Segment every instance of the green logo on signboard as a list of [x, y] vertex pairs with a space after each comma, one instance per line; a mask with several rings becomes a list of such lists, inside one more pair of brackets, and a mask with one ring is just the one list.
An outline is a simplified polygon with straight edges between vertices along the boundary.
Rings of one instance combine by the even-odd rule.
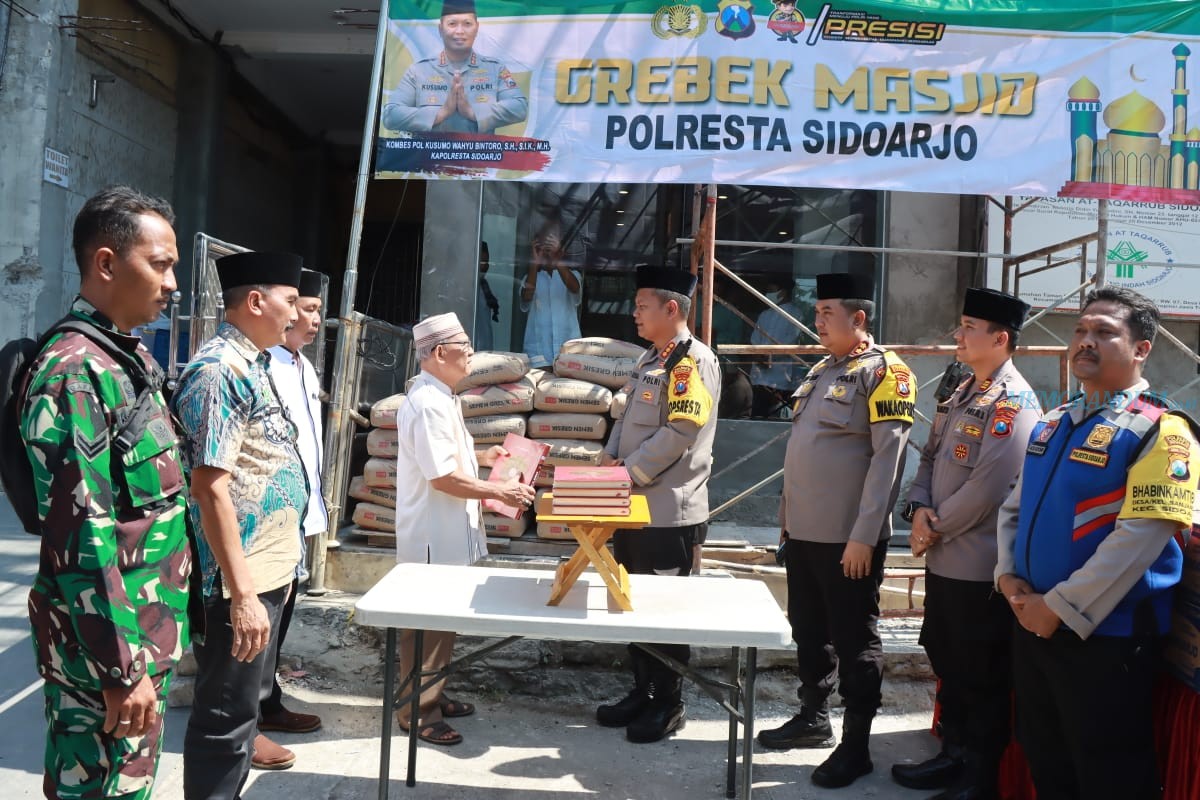
[[1115, 264], [1115, 278], [1133, 278], [1135, 265], [1146, 260], [1149, 255], [1147, 251], [1137, 249], [1130, 240], [1121, 240], [1116, 247], [1107, 250], [1107, 259]]

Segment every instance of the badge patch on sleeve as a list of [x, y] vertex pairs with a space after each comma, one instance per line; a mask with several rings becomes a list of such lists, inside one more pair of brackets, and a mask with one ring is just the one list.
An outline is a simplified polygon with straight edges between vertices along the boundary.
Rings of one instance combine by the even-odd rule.
[[1119, 514], [1121, 518], [1148, 518], [1169, 520], [1183, 527], [1192, 525], [1193, 507], [1198, 481], [1195, 460], [1196, 443], [1186, 421], [1172, 414], [1166, 414], [1160, 420], [1158, 437], [1153, 447], [1142, 455], [1129, 470], [1124, 504]]
[[886, 369], [885, 374], [870, 396], [869, 403], [870, 423], [895, 420], [913, 423], [917, 392], [912, 373], [899, 357], [890, 351], [883, 352]]
[[689, 356], [685, 356], [671, 371], [668, 395], [668, 421], [687, 420], [701, 427], [707, 422], [713, 409], [713, 400], [698, 373], [695, 361]]

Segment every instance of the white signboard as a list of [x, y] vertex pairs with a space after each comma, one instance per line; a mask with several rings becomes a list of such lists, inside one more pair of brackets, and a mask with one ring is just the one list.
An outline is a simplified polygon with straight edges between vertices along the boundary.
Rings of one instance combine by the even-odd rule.
[[66, 188], [70, 187], [70, 157], [66, 154], [47, 147], [44, 152], [44, 162], [43, 177], [44, 181]]
[[[1133, 289], [1153, 299], [1166, 316], [1200, 318], [1200, 269], [1174, 265], [1200, 263], [1200, 206], [1109, 200], [1106, 279], [1109, 284]], [[1029, 252], [1097, 230], [1097, 200], [1060, 197], [1043, 199], [1014, 216], [1012, 253]], [[1045, 308], [1081, 284], [1078, 265], [1064, 265], [1021, 279], [1018, 290], [1022, 298], [1037, 308]], [[1004, 213], [992, 205], [989, 220], [989, 252], [1003, 251]], [[994, 258], [988, 268], [988, 286], [1001, 289], [1002, 263]], [[1095, 273], [1095, 245], [1088, 245], [1089, 276]], [[1058, 306], [1063, 310], [1078, 310], [1077, 297]], [[1058, 254], [1057, 260], [1079, 252], [1078, 248]], [[1013, 199], [1017, 206], [1031, 198], [1021, 197]], [[1027, 263], [1023, 270], [1035, 269], [1037, 264]]]

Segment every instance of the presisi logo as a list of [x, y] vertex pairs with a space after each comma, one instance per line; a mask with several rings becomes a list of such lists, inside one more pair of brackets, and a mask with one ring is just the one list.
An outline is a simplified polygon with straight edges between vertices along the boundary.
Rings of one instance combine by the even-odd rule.
[[707, 26], [707, 17], [698, 5], [677, 4], [661, 7], [654, 15], [651, 22], [653, 34], [662, 39], [666, 39], [678, 37], [695, 38], [702, 34]]
[[941, 41], [947, 25], [939, 22], [890, 19], [874, 14], [856, 10], [836, 10], [829, 4], [824, 4], [819, 13], [806, 41], [808, 45], [816, 45], [820, 39], [843, 42], [871, 42], [930, 46]]
[[754, 6], [750, 0], [719, 0], [715, 30], [721, 35], [734, 39], [742, 39], [750, 36], [756, 31], [756, 25], [753, 13]]

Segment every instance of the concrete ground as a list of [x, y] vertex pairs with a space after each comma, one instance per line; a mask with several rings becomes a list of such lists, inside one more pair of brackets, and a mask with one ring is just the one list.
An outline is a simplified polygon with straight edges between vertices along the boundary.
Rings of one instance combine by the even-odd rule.
[[[690, 690], [688, 697], [689, 721], [685, 729], [662, 743], [636, 746], [625, 742], [622, 731], [597, 727], [593, 718], [596, 699], [620, 690], [620, 674], [597, 672], [572, 681], [546, 681], [551, 686], [578, 685], [578, 691], [502, 695], [463, 685], [454, 694], [479, 705], [476, 716], [454, 721], [467, 740], [455, 748], [420, 746], [417, 787], [404, 787], [406, 740], [397, 736], [393, 744], [391, 798], [504, 800], [508, 798], [723, 798], [727, 719], [714, 703]], [[285, 681], [285, 701], [290, 708], [321, 714], [325, 727], [312, 735], [278, 735], [278, 741], [297, 752], [297, 765], [283, 772], [252, 772], [244, 800], [364, 800], [378, 796], [381, 691], [377, 650], [369, 646], [338, 648], [337, 658], [330, 658], [330, 633], [319, 625], [299, 623], [285, 648], [294, 671]], [[40, 683], [34, 669], [25, 613], [26, 592], [36, 569], [37, 540], [23, 533], [0, 494], [0, 680], [0, 781], [5, 799], [41, 797], [42, 719]], [[929, 730], [930, 681], [894, 680], [886, 685], [885, 709], [877, 721], [871, 745], [877, 771], [840, 792], [817, 789], [809, 780], [811, 771], [830, 751], [755, 752], [754, 793], [757, 798], [868, 798], [908, 800], [925, 796], [893, 785], [887, 774], [892, 762], [925, 758], [937, 749]], [[166, 738], [155, 798], [182, 800], [182, 741], [189, 711], [179, 708], [168, 711]], [[757, 728], [774, 727], [792, 714], [795, 681], [783, 670], [767, 670], [759, 677]]]

